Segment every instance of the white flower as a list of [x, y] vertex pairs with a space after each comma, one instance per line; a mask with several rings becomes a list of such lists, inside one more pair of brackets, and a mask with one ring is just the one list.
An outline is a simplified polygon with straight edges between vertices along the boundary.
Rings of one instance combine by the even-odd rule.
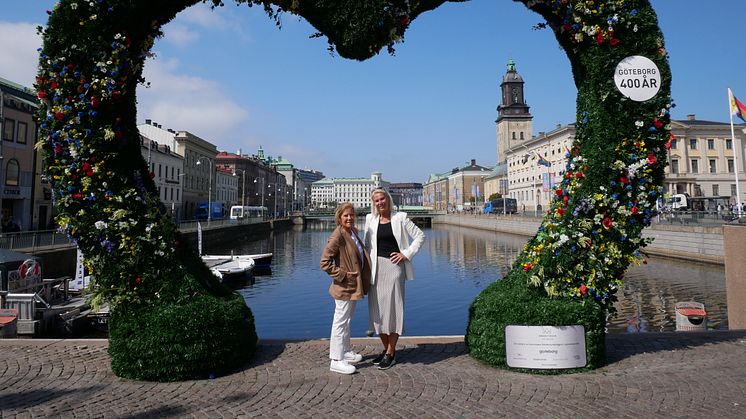
[[98, 230], [102, 230], [108, 227], [107, 223], [103, 221], [96, 221], [94, 225]]
[[644, 122], [639, 120], [635, 122], [636, 127], [640, 128], [644, 126]]

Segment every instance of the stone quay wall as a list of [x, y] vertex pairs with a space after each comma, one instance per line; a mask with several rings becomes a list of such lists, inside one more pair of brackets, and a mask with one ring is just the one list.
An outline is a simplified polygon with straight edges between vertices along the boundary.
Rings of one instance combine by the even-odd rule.
[[[700, 226], [669, 224], [654, 224], [643, 231], [643, 237], [654, 237], [653, 243], [643, 249], [646, 254], [724, 265], [724, 257], [723, 226]], [[531, 217], [513, 216], [442, 214], [433, 217], [432, 224], [444, 224], [493, 231], [497, 233], [507, 233], [532, 237], [537, 231], [541, 224], [541, 219]]]

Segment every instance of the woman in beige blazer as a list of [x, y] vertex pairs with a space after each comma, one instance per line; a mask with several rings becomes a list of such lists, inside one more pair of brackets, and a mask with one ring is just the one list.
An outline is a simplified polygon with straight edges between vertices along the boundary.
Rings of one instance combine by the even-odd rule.
[[337, 209], [335, 215], [337, 226], [330, 237], [321, 257], [320, 264], [321, 269], [331, 276], [332, 280], [329, 290], [330, 294], [335, 301], [335, 310], [331, 328], [330, 347], [331, 371], [349, 375], [356, 371], [355, 366], [350, 364], [362, 360], [362, 356], [351, 350], [350, 339], [350, 323], [355, 310], [357, 300], [363, 299], [368, 292], [370, 286], [371, 272], [371, 260], [355, 228], [356, 215], [353, 205], [349, 203], [343, 203]]

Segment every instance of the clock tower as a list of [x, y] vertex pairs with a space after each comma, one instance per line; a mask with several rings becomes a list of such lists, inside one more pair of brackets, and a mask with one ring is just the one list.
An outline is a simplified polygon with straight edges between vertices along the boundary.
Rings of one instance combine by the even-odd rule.
[[501, 103], [497, 108], [498, 116], [496, 121], [497, 127], [497, 163], [505, 163], [507, 159], [506, 151], [532, 138], [532, 116], [529, 111], [529, 106], [525, 103], [524, 94], [524, 81], [516, 70], [514, 61], [510, 59], [507, 66], [507, 71], [502, 80], [501, 87]]

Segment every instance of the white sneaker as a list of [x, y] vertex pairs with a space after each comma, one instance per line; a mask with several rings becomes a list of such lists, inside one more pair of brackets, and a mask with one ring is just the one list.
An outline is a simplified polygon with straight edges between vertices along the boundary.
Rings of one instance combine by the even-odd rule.
[[349, 363], [355, 363], [360, 362], [363, 358], [361, 354], [356, 353], [353, 351], [349, 351], [344, 353], [344, 357], [343, 359]]
[[352, 374], [356, 372], [355, 366], [349, 364], [343, 360], [331, 360], [330, 371], [339, 373], [344, 374]]

